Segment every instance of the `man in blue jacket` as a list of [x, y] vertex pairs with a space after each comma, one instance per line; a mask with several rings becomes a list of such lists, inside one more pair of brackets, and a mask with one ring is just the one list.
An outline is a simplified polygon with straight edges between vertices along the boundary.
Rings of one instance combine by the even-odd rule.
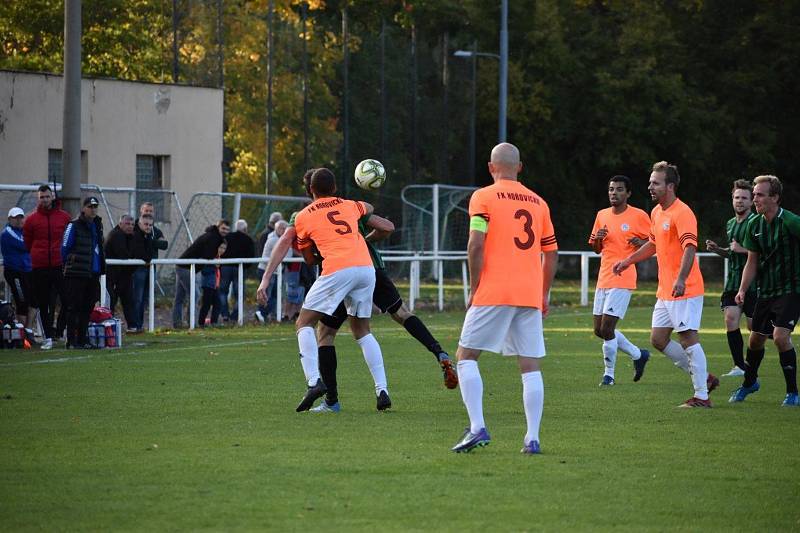
[[64, 269], [65, 289], [67, 305], [67, 348], [91, 348], [87, 341], [87, 328], [90, 314], [100, 295], [99, 277], [105, 272], [102, 219], [96, 214], [100, 203], [95, 197], [89, 197], [84, 200], [80, 215], [67, 225], [62, 242], [61, 252]]
[[11, 291], [13, 298], [18, 321], [24, 323], [26, 327], [30, 326], [30, 318], [34, 312], [30, 301], [31, 293], [31, 275], [32, 267], [30, 254], [25, 246], [22, 229], [25, 218], [24, 211], [18, 207], [12, 207], [8, 213], [8, 223], [0, 236], [0, 248], [3, 258], [5, 280]]

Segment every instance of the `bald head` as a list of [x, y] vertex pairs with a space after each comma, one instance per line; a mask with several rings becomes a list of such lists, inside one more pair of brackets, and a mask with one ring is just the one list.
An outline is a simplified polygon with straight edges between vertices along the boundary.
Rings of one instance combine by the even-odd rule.
[[489, 165], [489, 171], [495, 180], [502, 179], [516, 179], [522, 167], [518, 148], [512, 144], [508, 143], [500, 143], [492, 149]]

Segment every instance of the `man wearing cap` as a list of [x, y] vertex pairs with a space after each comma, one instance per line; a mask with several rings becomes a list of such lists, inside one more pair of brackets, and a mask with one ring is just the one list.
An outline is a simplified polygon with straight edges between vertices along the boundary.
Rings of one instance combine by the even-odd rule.
[[[52, 346], [52, 339], [59, 336], [65, 324], [64, 315], [64, 294], [62, 264], [60, 249], [65, 229], [71, 218], [69, 214], [60, 208], [60, 201], [55, 199], [52, 189], [47, 185], [41, 185], [38, 189], [38, 205], [36, 210], [28, 216], [23, 225], [24, 243], [31, 256], [32, 271], [31, 275], [32, 291], [32, 301], [40, 311], [44, 341], [40, 347], [49, 350]], [[62, 301], [62, 307], [58, 321], [59, 327], [54, 327], [54, 320], [56, 296]]]
[[12, 207], [8, 213], [8, 223], [0, 236], [0, 250], [3, 257], [4, 275], [7, 285], [11, 289], [18, 321], [29, 327], [32, 306], [30, 302], [31, 288], [30, 280], [32, 267], [30, 254], [25, 246], [22, 229], [25, 217], [24, 211], [18, 207]]
[[105, 263], [102, 220], [97, 214], [99, 203], [96, 197], [90, 196], [84, 200], [80, 215], [71, 221], [65, 230], [61, 250], [64, 267], [65, 290], [67, 306], [67, 348], [91, 348], [87, 341], [87, 328], [90, 314], [100, 295], [99, 277], [105, 272]]

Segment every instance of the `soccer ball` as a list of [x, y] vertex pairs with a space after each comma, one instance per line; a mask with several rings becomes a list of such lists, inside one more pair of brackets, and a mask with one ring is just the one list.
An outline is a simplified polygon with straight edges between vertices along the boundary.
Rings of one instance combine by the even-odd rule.
[[367, 190], [374, 190], [380, 188], [384, 183], [386, 179], [386, 175], [384, 167], [380, 162], [374, 159], [367, 159], [362, 161], [356, 166], [354, 174], [355, 181], [358, 187]]

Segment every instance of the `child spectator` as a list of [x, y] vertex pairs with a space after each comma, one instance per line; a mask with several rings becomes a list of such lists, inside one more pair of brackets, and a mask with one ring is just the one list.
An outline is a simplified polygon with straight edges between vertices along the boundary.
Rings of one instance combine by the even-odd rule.
[[[204, 265], [201, 271], [201, 277], [202, 297], [198, 323], [200, 328], [204, 328], [206, 324], [206, 319], [210, 308], [211, 312], [210, 324], [216, 324], [218, 320], [220, 312], [220, 304], [218, 292], [220, 284], [221, 271], [219, 265]], [[224, 241], [218, 246], [216, 258], [220, 258], [225, 252], [228, 244]]]

